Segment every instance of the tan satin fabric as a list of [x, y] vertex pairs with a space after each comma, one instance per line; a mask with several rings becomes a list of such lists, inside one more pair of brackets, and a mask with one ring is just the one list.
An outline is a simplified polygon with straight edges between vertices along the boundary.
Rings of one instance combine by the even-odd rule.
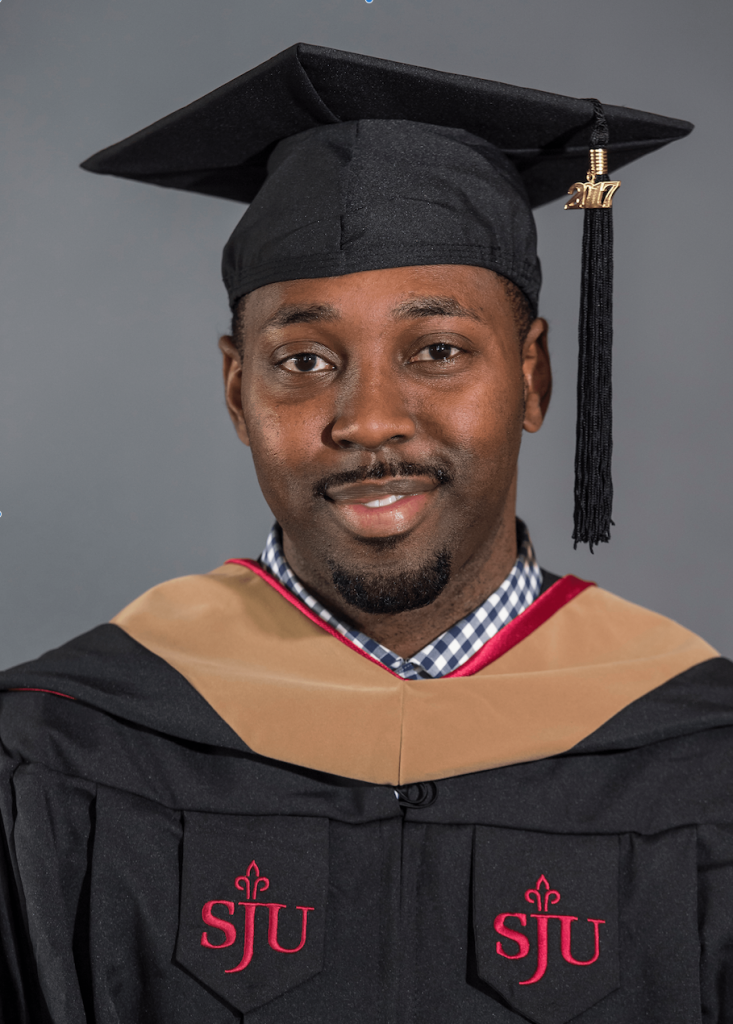
[[209, 574], [175, 579], [151, 589], [123, 610], [111, 621], [182, 674], [253, 751], [268, 757], [343, 776], [390, 785], [442, 778], [550, 756], [568, 750], [633, 701], [696, 664], [717, 655], [710, 645], [674, 622], [595, 587], [588, 588], [492, 664], [471, 677], [404, 681], [352, 650], [310, 621], [253, 572], [239, 565], [225, 565]]

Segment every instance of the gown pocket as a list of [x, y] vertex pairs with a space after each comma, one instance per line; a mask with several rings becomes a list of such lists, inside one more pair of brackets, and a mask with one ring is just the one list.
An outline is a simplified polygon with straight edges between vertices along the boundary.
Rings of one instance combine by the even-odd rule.
[[654, 835], [574, 835], [541, 833], [481, 826], [475, 829], [473, 912], [476, 972], [481, 982], [524, 1019], [537, 1024], [565, 1024], [570, 1020], [591, 1024], [617, 1024], [643, 1020], [653, 1024], [696, 1024], [701, 1018], [697, 906], [696, 831], [689, 826]]
[[184, 817], [183, 856], [176, 962], [241, 1013], [247, 1013], [312, 978], [322, 970], [328, 881], [328, 820], [317, 818], [271, 816], [233, 816], [187, 812]]
[[474, 857], [474, 926], [478, 975], [513, 1008], [537, 1024], [565, 1024], [619, 987], [618, 922], [619, 839], [614, 836], [567, 836], [480, 827], [476, 829]]

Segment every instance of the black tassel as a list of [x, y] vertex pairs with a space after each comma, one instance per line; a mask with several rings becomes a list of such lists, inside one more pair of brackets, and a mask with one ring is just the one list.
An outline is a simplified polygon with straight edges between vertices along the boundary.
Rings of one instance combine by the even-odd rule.
[[[611, 472], [612, 450], [612, 332], [613, 232], [611, 207], [600, 209], [585, 209], [583, 238], [581, 294], [579, 322], [579, 345], [575, 471], [574, 546], [586, 542], [592, 551], [595, 544], [609, 541], [612, 518], [613, 486]], [[591, 149], [606, 148], [608, 141], [608, 127], [601, 103], [593, 99], [595, 122], [591, 138]], [[608, 174], [598, 174], [596, 181], [609, 181]]]

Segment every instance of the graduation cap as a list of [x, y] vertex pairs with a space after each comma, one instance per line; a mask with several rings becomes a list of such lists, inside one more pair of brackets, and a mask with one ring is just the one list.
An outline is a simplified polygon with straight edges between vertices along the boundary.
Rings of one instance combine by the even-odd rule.
[[574, 541], [593, 544], [610, 539], [612, 493], [611, 470], [611, 376], [612, 200], [618, 185], [608, 173], [691, 132], [691, 123], [630, 109], [412, 66], [312, 45], [299, 43], [204, 97], [86, 160], [86, 170], [250, 203], [225, 248], [222, 269], [232, 308], [244, 294], [269, 283], [401, 266], [464, 264], [486, 267], [515, 283], [536, 313], [541, 278], [532, 208], [564, 196], [567, 209], [585, 209], [580, 314]]

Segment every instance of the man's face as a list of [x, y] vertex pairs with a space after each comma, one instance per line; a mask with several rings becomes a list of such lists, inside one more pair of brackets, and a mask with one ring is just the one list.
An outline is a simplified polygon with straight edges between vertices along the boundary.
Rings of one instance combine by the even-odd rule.
[[545, 366], [544, 323], [536, 320], [523, 353], [511, 302], [501, 281], [489, 271], [464, 265], [377, 270], [333, 278], [292, 281], [265, 286], [247, 296], [243, 320], [242, 370], [228, 345], [227, 398], [240, 438], [250, 446], [264, 497], [283, 529], [286, 556], [298, 575], [324, 594], [335, 587], [343, 599], [367, 612], [404, 611], [433, 601], [454, 574], [488, 551], [498, 530], [513, 516], [516, 469], [522, 428], [538, 429], [549, 392], [549, 366], [543, 388], [537, 385], [538, 350]]

